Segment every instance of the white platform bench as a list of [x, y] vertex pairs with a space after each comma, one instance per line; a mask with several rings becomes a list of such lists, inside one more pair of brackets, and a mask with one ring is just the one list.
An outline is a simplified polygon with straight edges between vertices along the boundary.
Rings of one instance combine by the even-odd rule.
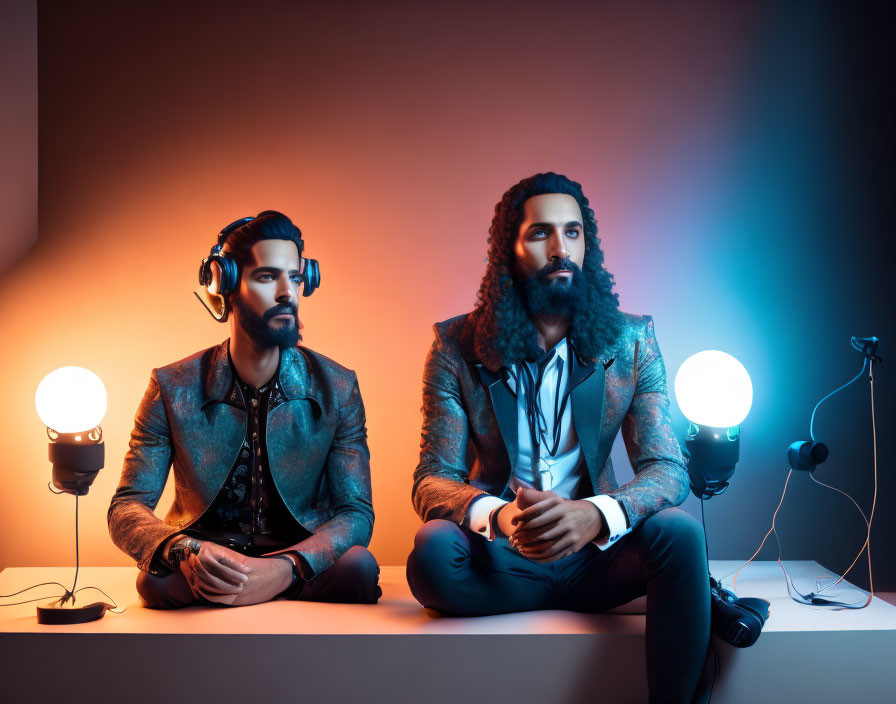
[[[129, 704], [187, 702], [330, 702], [467, 704], [500, 702], [554, 704], [589, 702], [646, 702], [643, 598], [608, 614], [588, 615], [558, 610], [475, 618], [444, 618], [423, 610], [411, 596], [401, 567], [382, 567], [383, 597], [378, 605], [319, 604], [283, 601], [235, 609], [198, 607], [172, 612], [143, 609], [135, 592], [136, 568], [81, 568], [79, 586], [99, 585], [127, 610], [92, 623], [70, 626], [39, 626], [33, 604], [0, 608], [0, 702], [125, 702]], [[896, 608], [877, 597], [867, 609], [836, 611], [799, 605], [787, 597], [783, 576], [775, 562], [759, 562], [743, 571], [738, 581], [739, 596], [760, 596], [771, 601], [770, 617], [756, 646], [740, 650], [715, 641], [722, 665], [711, 696], [714, 703], [799, 702], [829, 701], [896, 702]], [[0, 595], [43, 581], [70, 582], [73, 568], [9, 568], [0, 573]], [[813, 588], [815, 576], [829, 573], [812, 561], [784, 563], [804, 591]], [[722, 578], [740, 565], [734, 561], [712, 561], [712, 574]], [[97, 592], [81, 592], [84, 603], [103, 599]], [[59, 593], [50, 587], [29, 596]]]

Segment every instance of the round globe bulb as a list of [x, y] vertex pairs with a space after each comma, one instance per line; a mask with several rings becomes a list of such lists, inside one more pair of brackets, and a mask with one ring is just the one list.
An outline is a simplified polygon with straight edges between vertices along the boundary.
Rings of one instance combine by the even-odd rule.
[[686, 359], [677, 372], [674, 383], [675, 396], [682, 413], [692, 422], [699, 425], [723, 428], [737, 427], [745, 419], [751, 407], [753, 394], [752, 384], [749, 375], [743, 365], [735, 357], [720, 351], [708, 350], [697, 353]]
[[35, 403], [38, 414], [45, 425], [59, 433], [71, 433], [88, 431], [98, 426], [106, 413], [107, 399], [105, 387], [98, 376], [85, 368], [70, 366], [57, 369], [45, 376], [38, 386], [35, 396]]

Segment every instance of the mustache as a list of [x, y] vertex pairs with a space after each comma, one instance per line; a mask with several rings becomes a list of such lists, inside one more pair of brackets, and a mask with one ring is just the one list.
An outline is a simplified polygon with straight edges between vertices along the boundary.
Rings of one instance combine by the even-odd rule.
[[581, 273], [580, 268], [568, 258], [556, 259], [552, 260], [536, 273], [535, 277], [540, 280], [546, 281], [548, 276], [553, 273], [562, 270], [568, 270], [572, 272], [573, 278], [577, 278]]
[[292, 315], [293, 317], [297, 317], [298, 309], [297, 305], [285, 303], [273, 307], [265, 312], [263, 316], [263, 321], [266, 322], [270, 321], [274, 317], [280, 315]]

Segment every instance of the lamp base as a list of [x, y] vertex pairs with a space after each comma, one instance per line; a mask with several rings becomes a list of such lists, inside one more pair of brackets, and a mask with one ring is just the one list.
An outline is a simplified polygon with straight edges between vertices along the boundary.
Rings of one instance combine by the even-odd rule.
[[103, 617], [109, 605], [102, 602], [97, 602], [84, 606], [36, 606], [38, 623], [50, 625], [66, 625], [84, 623], [98, 620]]

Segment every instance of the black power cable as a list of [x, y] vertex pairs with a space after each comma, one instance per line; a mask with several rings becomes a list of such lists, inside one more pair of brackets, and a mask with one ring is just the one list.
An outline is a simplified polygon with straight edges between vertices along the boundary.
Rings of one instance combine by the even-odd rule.
[[[18, 605], [47, 600], [55, 599], [54, 605], [64, 606], [69, 600], [73, 606], [76, 601], [76, 594], [81, 591], [90, 590], [97, 590], [113, 603], [111, 605], [107, 604], [107, 610], [113, 613], [123, 613], [126, 609], [118, 610], [117, 602], [100, 588], [92, 586], [77, 588], [77, 583], [79, 572], [79, 496], [75, 493], [75, 537], [76, 559], [75, 573], [72, 588], [68, 589], [62, 584], [58, 582], [45, 582], [33, 585], [9, 594], [0, 594], [0, 599], [11, 598], [28, 591], [47, 585], [57, 585], [64, 590], [63, 594], [46, 596], [22, 601], [0, 604], [0, 607]], [[48, 482], [48, 489], [56, 495], [67, 492], [55, 491]]]

